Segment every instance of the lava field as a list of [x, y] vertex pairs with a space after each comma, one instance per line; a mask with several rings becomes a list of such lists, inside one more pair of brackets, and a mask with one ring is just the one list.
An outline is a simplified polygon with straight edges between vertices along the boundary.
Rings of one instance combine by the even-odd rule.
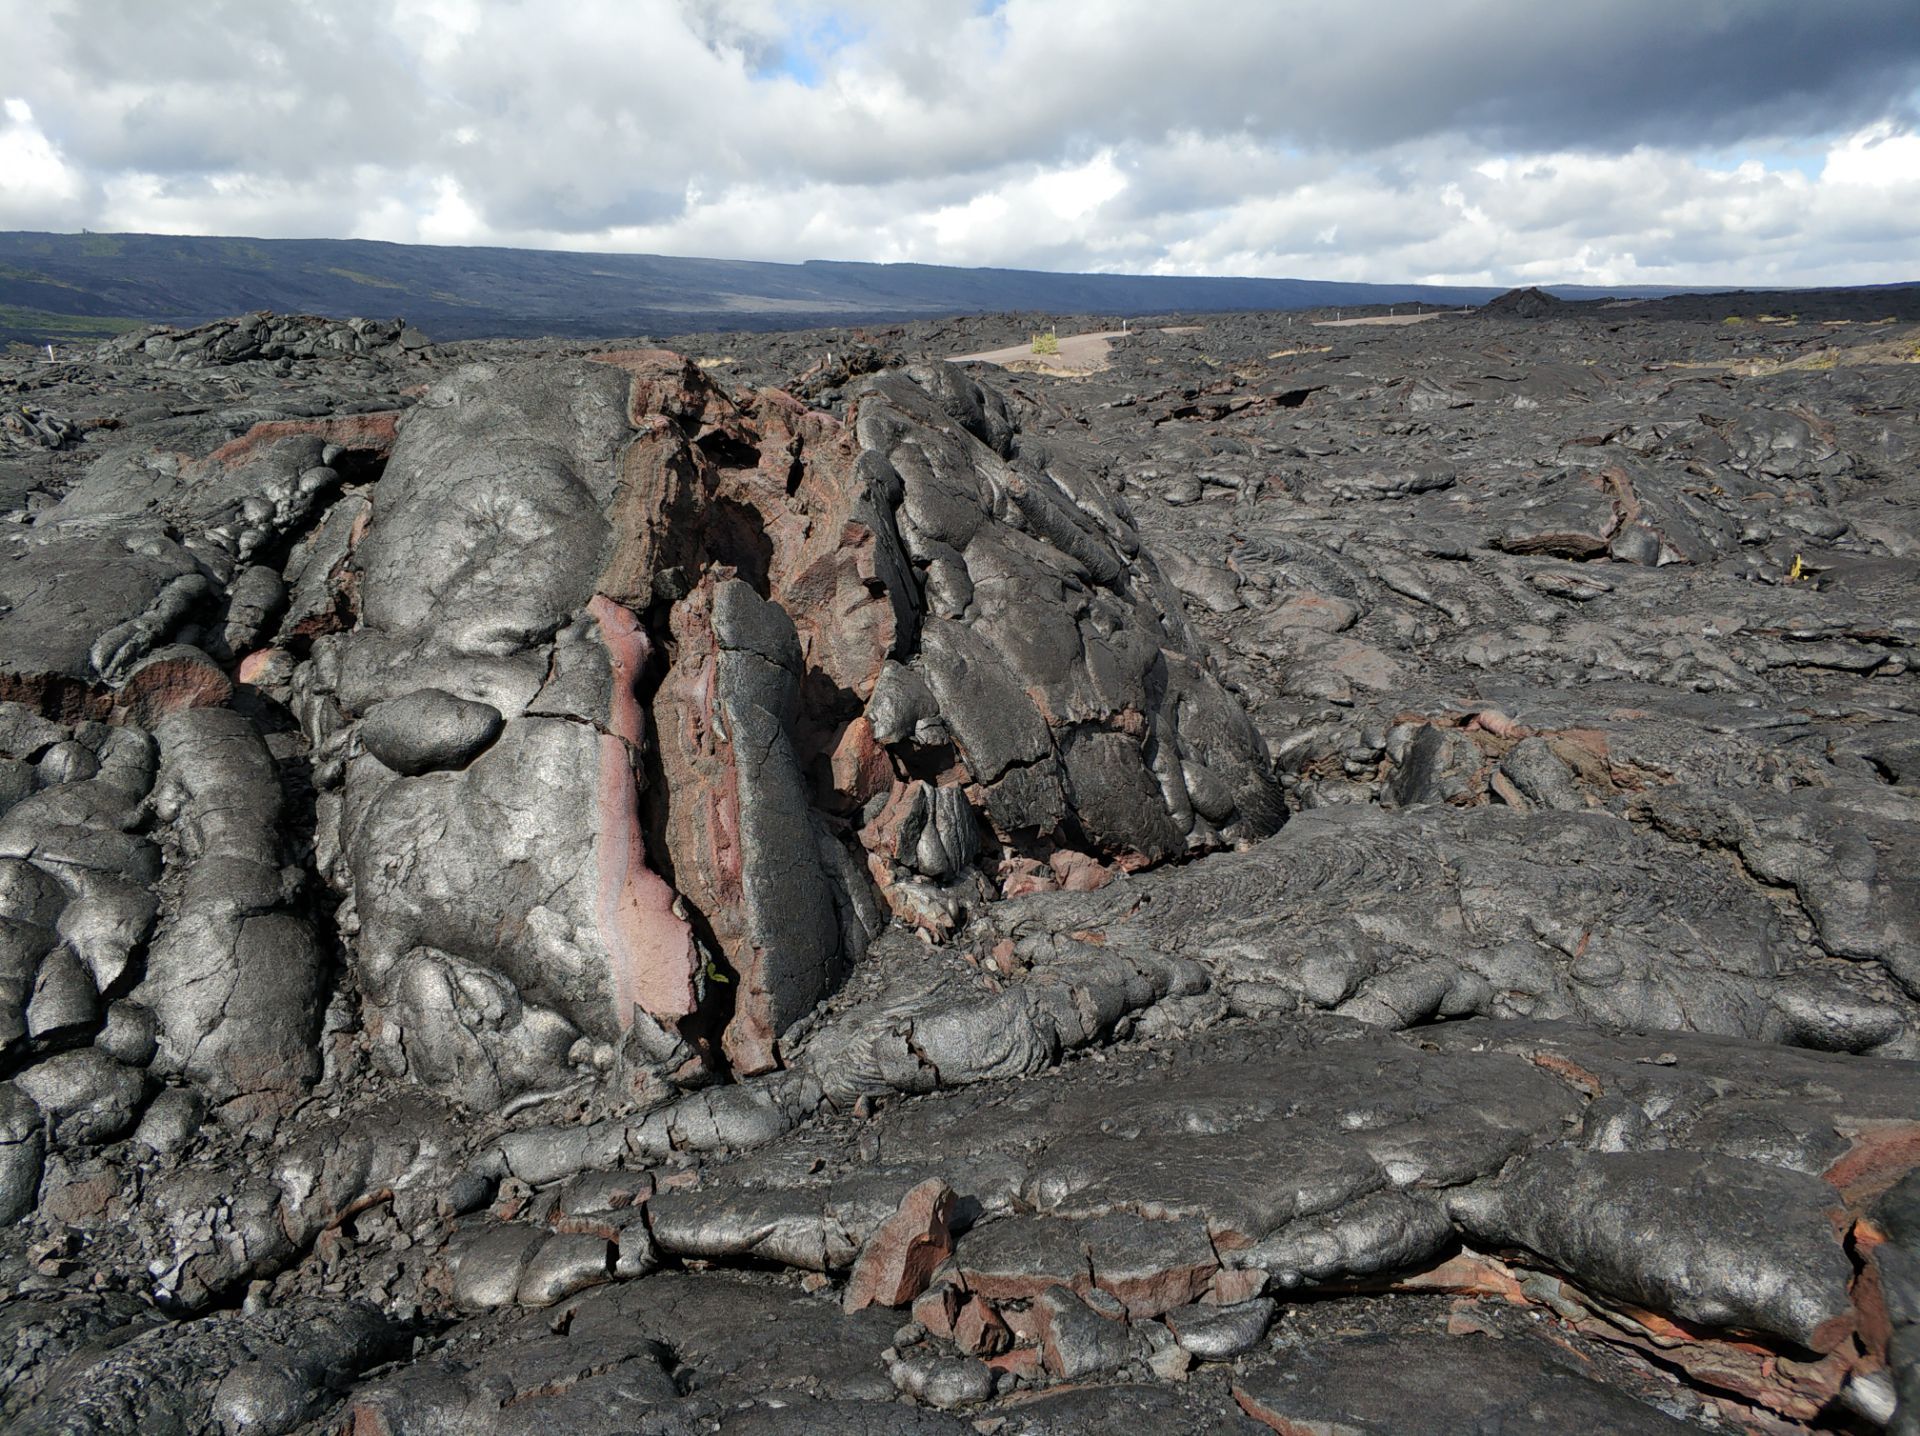
[[1920, 1432], [1920, 411], [1920, 288], [1568, 303], [1521, 291], [1476, 311], [1354, 324], [1284, 313], [1137, 320], [1082, 361], [948, 362], [1028, 338], [1021, 316], [655, 341], [434, 341], [406, 325], [257, 315], [0, 363], [0, 1428], [75, 1436], [611, 1436], [1123, 1433]]

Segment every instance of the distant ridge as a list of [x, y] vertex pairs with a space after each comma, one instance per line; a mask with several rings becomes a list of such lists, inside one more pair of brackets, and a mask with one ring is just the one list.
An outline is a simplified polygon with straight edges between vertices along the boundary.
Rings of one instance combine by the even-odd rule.
[[[1501, 287], [1370, 284], [1284, 279], [1138, 276], [826, 261], [796, 264], [501, 248], [406, 245], [360, 240], [281, 240], [124, 234], [0, 232], [0, 342], [95, 338], [141, 323], [191, 324], [256, 309], [335, 316], [404, 317], [437, 339], [548, 334], [594, 337], [723, 328], [786, 328], [1007, 311], [1120, 315], [1414, 303], [1475, 305], [1502, 293]], [[1560, 297], [1650, 297], [1684, 291], [1627, 285], [1617, 288], [1554, 287]]]

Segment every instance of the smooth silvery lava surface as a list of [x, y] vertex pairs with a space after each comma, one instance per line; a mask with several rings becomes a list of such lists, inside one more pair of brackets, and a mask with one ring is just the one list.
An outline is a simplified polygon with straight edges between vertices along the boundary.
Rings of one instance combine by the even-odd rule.
[[1090, 373], [945, 362], [1023, 339], [1013, 318], [650, 342], [434, 342], [412, 327], [257, 315], [0, 365], [0, 1426], [25, 1433], [497, 1433], [1920, 1432], [1920, 477], [1920, 297], [1901, 290], [1569, 304], [1530, 292], [1414, 325], [1317, 327], [1311, 314], [1178, 317], [1131, 326]]

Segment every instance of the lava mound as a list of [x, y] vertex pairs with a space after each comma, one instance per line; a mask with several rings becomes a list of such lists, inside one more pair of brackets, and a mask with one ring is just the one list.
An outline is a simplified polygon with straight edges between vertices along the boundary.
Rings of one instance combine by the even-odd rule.
[[1520, 319], [1537, 319], [1550, 316], [1562, 307], [1563, 302], [1553, 295], [1536, 287], [1529, 286], [1510, 290], [1487, 302], [1481, 309], [1481, 313]]

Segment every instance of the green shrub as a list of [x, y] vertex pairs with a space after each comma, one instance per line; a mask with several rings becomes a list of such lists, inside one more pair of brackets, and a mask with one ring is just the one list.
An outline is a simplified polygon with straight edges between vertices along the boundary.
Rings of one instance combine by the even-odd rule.
[[1053, 328], [1047, 331], [1033, 334], [1031, 338], [1031, 351], [1037, 355], [1059, 355], [1060, 349], [1057, 334]]

